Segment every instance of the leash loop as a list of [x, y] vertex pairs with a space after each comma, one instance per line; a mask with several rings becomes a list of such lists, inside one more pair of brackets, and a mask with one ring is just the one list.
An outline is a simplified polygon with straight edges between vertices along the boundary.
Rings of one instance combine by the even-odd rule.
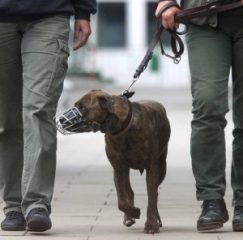
[[[174, 30], [167, 30], [171, 37], [171, 49], [174, 55], [171, 55], [165, 52], [162, 40], [160, 35], [160, 37], [159, 42], [161, 50], [161, 54], [166, 56], [167, 57], [171, 58], [175, 64], [178, 64], [180, 62], [182, 54], [183, 54], [184, 50], [184, 44], [181, 38], [179, 37], [177, 32], [175, 28]], [[181, 34], [182, 32], [179, 34]]]

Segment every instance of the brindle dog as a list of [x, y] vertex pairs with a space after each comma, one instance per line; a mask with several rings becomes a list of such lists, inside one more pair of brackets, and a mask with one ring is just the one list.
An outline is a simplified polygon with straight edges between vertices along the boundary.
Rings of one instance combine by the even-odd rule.
[[167, 148], [170, 135], [170, 125], [166, 115], [166, 112], [163, 106], [157, 102], [152, 101], [134, 102], [130, 102], [125, 96], [119, 95], [110, 95], [100, 90], [92, 90], [75, 103], [75, 105], [83, 115], [82, 122], [76, 132], [100, 131], [105, 133], [106, 153], [109, 160], [114, 170], [114, 180], [117, 193], [118, 203], [118, 208], [125, 213], [124, 218], [124, 225], [129, 226], [133, 225], [140, 216], [140, 209], [134, 206], [134, 193], [130, 185], [129, 174], [129, 168], [138, 169], [141, 173], [146, 169], [146, 178], [148, 198], [147, 217], [144, 230], [145, 233], [158, 233], [162, 224], [157, 207], [158, 189], [166, 174], [166, 164]]

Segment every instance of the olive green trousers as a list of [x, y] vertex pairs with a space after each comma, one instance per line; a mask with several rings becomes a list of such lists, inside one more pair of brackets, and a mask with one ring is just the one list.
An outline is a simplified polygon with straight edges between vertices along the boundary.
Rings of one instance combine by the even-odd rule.
[[56, 108], [63, 86], [63, 82], [67, 68], [67, 61], [69, 54], [68, 46], [69, 28], [69, 18], [62, 16], [53, 16], [29, 22], [7, 23], [0, 23], [0, 184], [1, 198], [5, 201], [4, 213], [14, 210], [21, 211], [26, 215], [32, 208], [41, 207], [46, 208], [50, 213], [51, 209], [51, 201], [53, 193], [56, 164], [56, 131], [55, 124], [53, 119], [56, 113]]
[[232, 107], [234, 128], [233, 131], [233, 147], [231, 177], [231, 181], [233, 192], [233, 205], [243, 206], [243, 27], [234, 27], [230, 23], [229, 28], [221, 29], [222, 28], [201, 27], [190, 25], [187, 37], [187, 43], [189, 55], [189, 61], [191, 76], [191, 90], [193, 102], [193, 119], [191, 125], [192, 129], [191, 136], [191, 149], [192, 167], [196, 182], [196, 194], [198, 200], [218, 199], [224, 197], [226, 188], [225, 170], [226, 162], [225, 134], [224, 130], [227, 123], [225, 116], [229, 109], [229, 86], [228, 88], [230, 70], [232, 70]]

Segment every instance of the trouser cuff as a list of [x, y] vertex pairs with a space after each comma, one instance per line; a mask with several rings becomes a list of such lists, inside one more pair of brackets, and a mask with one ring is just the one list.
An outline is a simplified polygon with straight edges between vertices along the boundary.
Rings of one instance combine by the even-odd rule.
[[4, 213], [5, 215], [9, 212], [13, 211], [18, 212], [22, 212], [22, 210], [20, 206], [18, 207], [9, 207], [5, 209], [4, 208]]
[[197, 200], [200, 201], [209, 200], [224, 199], [222, 198], [224, 197], [219, 194], [209, 194], [207, 195], [197, 195]]

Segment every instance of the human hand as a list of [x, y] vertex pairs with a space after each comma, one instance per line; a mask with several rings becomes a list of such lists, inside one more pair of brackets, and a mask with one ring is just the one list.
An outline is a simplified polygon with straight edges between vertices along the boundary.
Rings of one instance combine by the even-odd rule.
[[171, 1], [161, 1], [163, 2], [159, 2], [159, 3], [156, 10], [155, 14], [157, 18], [161, 19], [161, 22], [162, 26], [166, 29], [173, 29], [178, 27], [178, 26], [177, 22], [176, 24], [174, 18], [177, 13], [181, 11], [178, 7], [174, 6], [170, 7], [161, 14], [161, 16], [158, 16], [159, 13], [161, 9], [167, 5], [169, 3], [171, 3]]
[[84, 46], [86, 43], [91, 33], [91, 29], [90, 22], [86, 20], [76, 19], [74, 25], [74, 31], [73, 46], [73, 50], [76, 50]]

